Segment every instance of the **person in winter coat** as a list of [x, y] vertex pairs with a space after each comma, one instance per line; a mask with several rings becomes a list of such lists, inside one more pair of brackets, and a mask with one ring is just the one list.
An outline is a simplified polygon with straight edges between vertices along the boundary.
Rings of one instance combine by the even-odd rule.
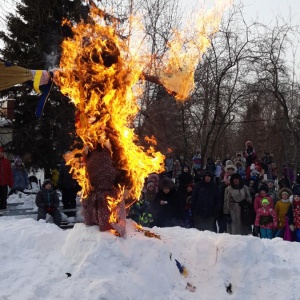
[[[80, 190], [80, 187], [76, 180], [72, 178], [72, 176], [70, 172], [71, 167], [68, 165], [67, 166], [65, 161], [64, 159], [61, 163], [59, 170], [58, 183], [58, 187], [61, 191], [62, 192], [62, 196], [63, 208], [66, 209], [76, 209], [76, 198], [77, 194]], [[76, 217], [76, 211], [72, 212], [68, 212], [64, 213], [70, 218], [71, 216], [72, 218]]]
[[13, 183], [14, 181], [13, 188], [11, 188], [15, 191], [23, 191], [28, 188], [30, 183], [29, 182], [28, 174], [22, 161], [20, 157], [16, 157], [12, 168], [13, 176]]
[[194, 224], [194, 227], [202, 231], [207, 230], [211, 231], [215, 231], [215, 227], [216, 219], [219, 214], [221, 207], [221, 197], [220, 190], [217, 184], [213, 182], [213, 175], [209, 172], [204, 172], [204, 179], [200, 182], [196, 184], [193, 192], [191, 201], [192, 205], [192, 212]]
[[295, 240], [298, 242], [300, 242], [300, 192], [295, 192], [294, 194], [293, 192], [294, 198], [292, 203], [289, 207], [287, 214], [288, 221], [291, 231], [295, 233]]
[[6, 158], [4, 156], [4, 148], [0, 146], [0, 209], [7, 209], [7, 205], [8, 187], [12, 188], [13, 186], [13, 175], [11, 166], [10, 161]]
[[227, 217], [228, 221], [227, 229], [228, 233], [236, 235], [238, 234], [243, 235], [247, 235], [251, 233], [251, 224], [247, 222], [243, 219], [242, 212], [242, 206], [245, 202], [249, 207], [251, 204], [252, 198], [249, 191], [248, 187], [244, 183], [240, 175], [238, 174], [233, 174], [230, 179], [230, 185], [225, 189], [224, 202], [224, 213]]
[[292, 194], [291, 190], [288, 189], [288, 188], [284, 188], [279, 191], [279, 198], [280, 200], [276, 203], [275, 210], [278, 217], [278, 223], [277, 230], [275, 234], [275, 237], [283, 237], [285, 228], [285, 221], [286, 215], [291, 204], [289, 198]]
[[185, 165], [182, 170], [182, 172], [178, 177], [178, 181], [179, 185], [178, 189], [180, 194], [185, 194], [187, 185], [193, 183], [194, 178], [193, 177], [191, 174], [191, 172], [189, 166]]
[[273, 232], [277, 227], [277, 215], [274, 209], [275, 208], [270, 207], [270, 204], [269, 199], [265, 198], [264, 197], [261, 201], [261, 206], [263, 206], [257, 209], [256, 215], [254, 231], [258, 234], [258, 229], [260, 233], [260, 238], [264, 238], [271, 239], [273, 238]]
[[254, 162], [257, 157], [256, 152], [251, 141], [247, 141], [245, 144], [246, 150], [245, 148], [244, 155], [244, 156], [246, 160], [245, 167], [246, 169]]
[[46, 219], [46, 215], [47, 213], [51, 215], [53, 219], [53, 222], [58, 226], [60, 226], [62, 218], [60, 211], [58, 210], [59, 204], [59, 200], [57, 192], [52, 188], [52, 184], [50, 179], [46, 179], [42, 184], [42, 188], [37, 194], [35, 202], [37, 207], [38, 207], [38, 213], [37, 222], [41, 219]]
[[[277, 189], [275, 187], [274, 181], [272, 179], [268, 179], [267, 184], [269, 190], [268, 193], [271, 197], [273, 201], [274, 205], [274, 208], [278, 200], [278, 196], [279, 197]], [[299, 191], [300, 193], [300, 190]]]
[[254, 202], [254, 210], [256, 214], [258, 210], [258, 209], [262, 207], [262, 201], [263, 199], [267, 199], [269, 204], [268, 204], [267, 208], [274, 208], [274, 204], [272, 198], [268, 193], [268, 187], [265, 185], [261, 185], [258, 190], [258, 195], [255, 197]]
[[180, 219], [180, 203], [179, 196], [175, 188], [175, 184], [172, 179], [168, 178], [163, 178], [159, 183], [160, 190], [156, 195], [154, 201], [155, 209], [157, 216], [156, 223], [158, 227], [170, 227], [179, 225], [181, 220]]

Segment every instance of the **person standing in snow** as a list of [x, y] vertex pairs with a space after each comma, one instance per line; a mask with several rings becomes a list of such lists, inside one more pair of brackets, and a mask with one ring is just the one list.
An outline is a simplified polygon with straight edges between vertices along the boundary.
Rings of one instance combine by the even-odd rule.
[[6, 158], [4, 156], [4, 148], [0, 146], [0, 209], [6, 209], [7, 205], [8, 187], [12, 188], [13, 186], [13, 175], [10, 161]]
[[247, 224], [243, 218], [242, 211], [242, 206], [244, 203], [250, 206], [252, 201], [252, 198], [249, 191], [248, 187], [244, 183], [240, 175], [238, 174], [233, 174], [230, 179], [230, 185], [225, 189], [224, 202], [224, 213], [227, 217], [228, 223], [227, 227], [228, 233], [236, 235], [247, 235], [251, 233], [251, 224], [247, 222]]
[[16, 157], [14, 163], [13, 167], [12, 168], [14, 185], [13, 183], [13, 190], [18, 191], [23, 191], [29, 187], [29, 181], [28, 174], [22, 161], [20, 157]]
[[36, 197], [36, 205], [38, 208], [38, 213], [37, 222], [41, 219], [46, 219], [46, 217], [47, 213], [51, 215], [53, 219], [53, 222], [58, 226], [60, 226], [62, 218], [60, 211], [58, 210], [59, 204], [59, 198], [57, 192], [52, 188], [52, 184], [50, 179], [46, 179], [42, 184], [42, 188], [38, 193]]
[[219, 214], [221, 207], [221, 197], [220, 190], [217, 184], [213, 180], [213, 176], [210, 172], [206, 171], [204, 174], [204, 179], [195, 185], [191, 200], [192, 206], [192, 212], [194, 224], [194, 227], [202, 231], [206, 230], [215, 231], [215, 227], [216, 219]]
[[291, 231], [294, 232], [295, 236], [295, 241], [300, 242], [300, 191], [299, 193], [298, 191], [293, 193], [294, 196], [292, 197], [294, 198], [292, 203], [289, 207], [287, 214], [288, 221]]
[[277, 227], [277, 215], [273, 207], [270, 206], [270, 203], [268, 198], [263, 198], [261, 201], [261, 206], [263, 207], [258, 208], [257, 212], [256, 213], [256, 217], [254, 227], [254, 231], [258, 236], [258, 230], [260, 234], [260, 238], [264, 238], [271, 239], [273, 238], [273, 232]]

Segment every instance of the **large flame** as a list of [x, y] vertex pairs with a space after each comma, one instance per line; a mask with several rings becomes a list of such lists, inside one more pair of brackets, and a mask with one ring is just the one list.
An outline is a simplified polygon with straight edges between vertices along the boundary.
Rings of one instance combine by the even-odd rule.
[[164, 67], [159, 75], [160, 81], [170, 93], [172, 93], [178, 101], [182, 102], [186, 100], [194, 89], [194, 73], [197, 65], [201, 60], [202, 56], [211, 45], [211, 38], [218, 30], [224, 12], [231, 4], [233, 0], [220, 0], [215, 2], [213, 7], [209, 10], [201, 9], [197, 14], [196, 20], [192, 22], [181, 31], [174, 31], [174, 37], [168, 44], [168, 50], [163, 61], [164, 63]]
[[[128, 39], [119, 36], [117, 32], [117, 26], [108, 26], [99, 10], [94, 7], [90, 12], [90, 20], [88, 24], [83, 22], [72, 26], [73, 34], [72, 39], [65, 40], [62, 45], [62, 56], [60, 66], [62, 71], [59, 81], [62, 93], [68, 95], [75, 105], [77, 109], [76, 131], [83, 143], [82, 149], [76, 149], [66, 155], [67, 164], [71, 165], [72, 176], [77, 179], [82, 188], [84, 201], [91, 189], [84, 161], [85, 154], [100, 145], [110, 148], [110, 141], [117, 140], [120, 159], [119, 166], [130, 175], [130, 189], [126, 191], [121, 186], [117, 199], [107, 199], [112, 213], [111, 223], [115, 221], [114, 208], [124, 196], [125, 191], [128, 198], [138, 199], [144, 184], [144, 180], [150, 173], [163, 171], [163, 164], [164, 156], [154, 150], [155, 141], [154, 136], [146, 139], [150, 146], [146, 149], [137, 145], [137, 137], [132, 126], [135, 116], [139, 110], [136, 97], [133, 92], [133, 88], [142, 77], [145, 65], [142, 58], [137, 55], [139, 51], [133, 51], [128, 46]], [[210, 45], [209, 36], [216, 31], [221, 17], [219, 5], [210, 12], [202, 14], [197, 23], [197, 27], [192, 39], [186, 40], [180, 32], [175, 32], [174, 39], [169, 45], [169, 51], [163, 66], [163, 71], [158, 71], [159, 81], [165, 86], [167, 90], [175, 94], [178, 100], [186, 99], [193, 88], [194, 70], [201, 56]], [[135, 41], [135, 45], [141, 46], [142, 42]]]
[[[114, 27], [106, 25], [96, 9], [92, 9], [90, 14], [95, 22], [86, 23], [82, 22], [73, 27], [74, 37], [63, 42], [62, 47], [63, 51], [60, 66], [63, 71], [60, 78], [61, 91], [69, 96], [78, 109], [77, 115], [76, 130], [84, 145], [83, 149], [75, 150], [66, 155], [67, 163], [71, 165], [71, 171], [83, 189], [83, 199], [87, 196], [91, 188], [83, 159], [85, 152], [96, 148], [98, 144], [109, 147], [109, 143], [113, 138], [118, 142], [121, 168], [129, 173], [131, 181], [127, 198], [138, 199], [144, 184], [144, 179], [152, 172], [162, 172], [164, 156], [160, 153], [155, 151], [152, 145], [145, 149], [137, 144], [137, 138], [132, 127], [132, 121], [139, 109], [132, 88], [140, 78], [142, 70], [135, 57], [129, 54], [126, 41], [118, 36]], [[117, 203], [110, 198], [111, 206]], [[120, 200], [123, 195], [119, 195]]]

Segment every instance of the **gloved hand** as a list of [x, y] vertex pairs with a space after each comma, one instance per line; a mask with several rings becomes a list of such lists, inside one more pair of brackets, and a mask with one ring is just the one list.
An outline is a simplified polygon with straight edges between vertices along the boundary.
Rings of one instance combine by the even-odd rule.
[[291, 224], [290, 227], [291, 231], [294, 231], [295, 229], [294, 225]]
[[260, 231], [260, 227], [258, 226], [254, 226], [253, 230], [253, 234], [254, 236], [258, 236], [258, 235]]
[[232, 219], [230, 214], [224, 215], [226, 218], [227, 224], [231, 224], [232, 223]]

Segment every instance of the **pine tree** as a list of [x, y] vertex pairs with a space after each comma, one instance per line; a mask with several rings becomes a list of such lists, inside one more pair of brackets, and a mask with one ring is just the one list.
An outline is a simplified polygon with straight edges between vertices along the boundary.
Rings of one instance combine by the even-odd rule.
[[[50, 1], [44, 0], [22, 0], [17, 4], [16, 13], [7, 15], [7, 26], [8, 32], [0, 32], [0, 36], [5, 46], [0, 52], [2, 59], [29, 69], [47, 69], [59, 66], [61, 43], [66, 37], [71, 37], [72, 33], [69, 27], [61, 24], [64, 18], [77, 22], [87, 17], [88, 7], [82, 5], [80, 0], [54, 0]], [[31, 87], [24, 85], [10, 89], [15, 94], [15, 114], [13, 140], [9, 150], [14, 154], [22, 156], [27, 167], [48, 169], [59, 163], [61, 155], [71, 147], [75, 140], [74, 117], [75, 109], [67, 97], [63, 96], [56, 87], [53, 88], [44, 109], [44, 115], [39, 119], [34, 115], [40, 97], [31, 91]]]

